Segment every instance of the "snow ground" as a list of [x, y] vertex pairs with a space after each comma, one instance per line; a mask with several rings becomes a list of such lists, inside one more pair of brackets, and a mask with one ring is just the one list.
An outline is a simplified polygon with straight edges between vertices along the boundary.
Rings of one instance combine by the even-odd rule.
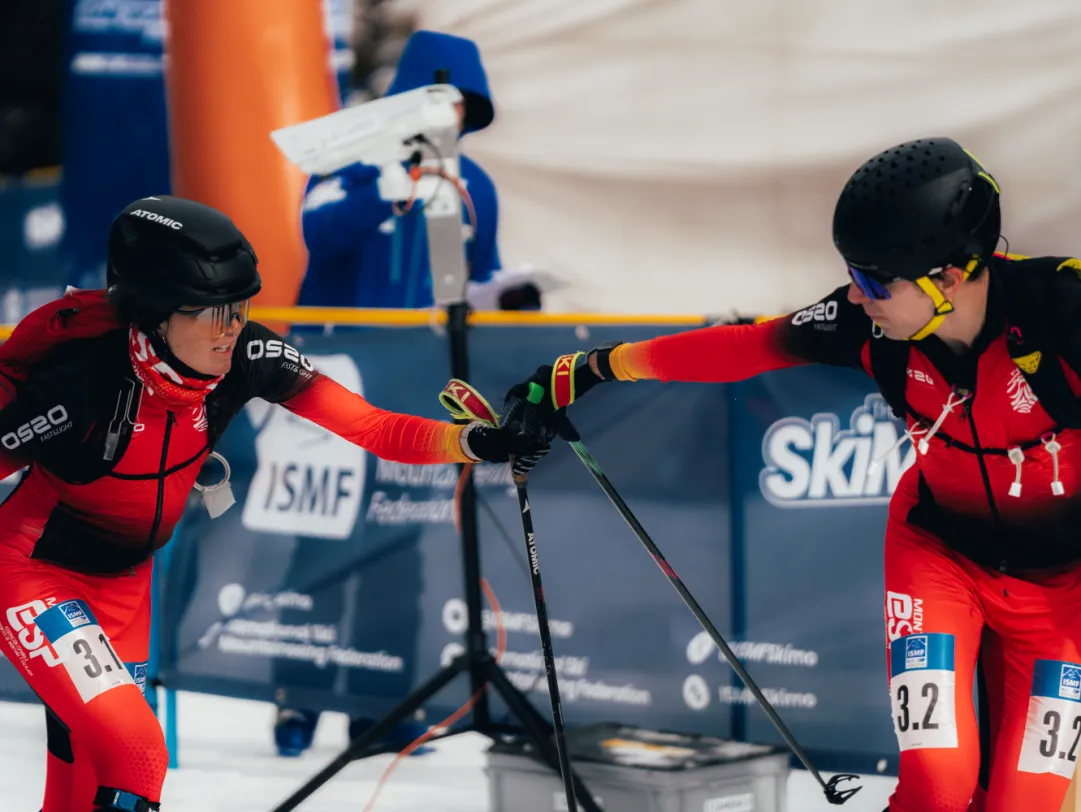
[[[266, 703], [182, 692], [178, 697], [179, 737], [179, 768], [171, 770], [164, 789], [162, 812], [269, 812], [346, 747], [346, 715], [330, 712], [321, 719], [313, 748], [298, 759], [279, 759], [274, 750], [271, 733], [273, 707]], [[489, 739], [469, 732], [435, 744], [436, 753], [403, 760], [385, 786], [372, 812], [514, 812], [490, 809], [485, 764]], [[36, 812], [40, 808], [45, 766], [44, 720], [40, 706], [0, 701], [0, 796], [3, 812]], [[392, 755], [380, 755], [353, 763], [299, 807], [299, 812], [362, 812]], [[794, 771], [788, 780], [788, 812], [824, 812], [838, 808], [827, 803], [811, 777], [805, 771]], [[879, 776], [866, 776], [863, 790], [842, 808], [847, 812], [882, 812], [896, 779]]]

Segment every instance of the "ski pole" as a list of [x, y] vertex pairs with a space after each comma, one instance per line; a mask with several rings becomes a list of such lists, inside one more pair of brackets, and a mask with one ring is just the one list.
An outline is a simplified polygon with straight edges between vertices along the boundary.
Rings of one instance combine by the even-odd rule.
[[842, 805], [863, 787], [838, 789], [837, 784], [845, 780], [856, 780], [859, 776], [851, 774], [837, 774], [827, 783], [810, 761], [807, 755], [711, 621], [609, 480], [601, 467], [582, 442], [581, 437], [564, 413], [559, 420], [560, 435], [569, 443], [576, 454], [651, 556], [703, 628], [722, 652], [731, 666], [754, 696], [796, 757], [821, 786], [830, 804]]
[[[534, 530], [527, 489], [527, 473], [519, 469], [513, 456], [510, 460], [513, 480], [517, 493], [540, 636], [543, 661], [546, 673], [552, 712], [558, 763], [565, 792], [568, 812], [578, 812], [566, 742], [565, 729], [546, 601], [544, 594]], [[501, 419], [479, 393], [466, 383], [453, 379], [440, 395], [441, 403], [456, 417], [478, 419], [490, 425], [497, 425]], [[535, 432], [537, 425], [536, 405], [544, 391], [531, 389], [523, 413], [523, 429], [527, 434]], [[504, 420], [513, 411], [513, 407], [504, 410]]]

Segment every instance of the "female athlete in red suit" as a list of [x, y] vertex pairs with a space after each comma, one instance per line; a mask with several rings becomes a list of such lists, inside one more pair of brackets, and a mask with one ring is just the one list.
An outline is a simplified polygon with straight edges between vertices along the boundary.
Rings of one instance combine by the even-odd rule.
[[138, 686], [148, 655], [151, 555], [171, 537], [200, 469], [232, 417], [253, 397], [279, 404], [386, 459], [410, 463], [505, 462], [512, 455], [528, 468], [547, 447], [512, 430], [474, 423], [464, 426], [380, 410], [316, 371], [307, 359], [266, 327], [247, 320], [249, 298], [261, 289], [255, 253], [230, 220], [218, 211], [188, 200], [163, 197], [138, 200], [119, 215], [109, 236], [110, 290], [72, 293], [26, 317], [0, 351], [0, 387], [5, 405], [0, 412], [1, 475], [29, 466], [17, 488], [0, 507], [0, 648], [47, 707], [49, 757], [44, 812], [145, 811], [158, 809], [168, 758], [160, 726]]

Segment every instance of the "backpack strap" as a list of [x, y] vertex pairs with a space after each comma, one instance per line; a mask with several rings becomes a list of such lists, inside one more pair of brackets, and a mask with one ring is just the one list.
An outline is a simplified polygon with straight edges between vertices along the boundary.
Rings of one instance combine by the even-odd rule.
[[60, 298], [39, 307], [20, 320], [7, 340], [0, 344], [0, 373], [11, 381], [24, 382], [30, 375], [34, 367], [46, 360], [50, 354], [61, 345], [76, 340], [97, 337], [122, 326], [106, 290], [92, 290], [86, 291], [71, 289]]
[[1007, 351], [1044, 409], [1055, 422], [1066, 428], [1081, 428], [1081, 400], [1073, 391], [1059, 362], [1060, 358], [1076, 371], [1079, 359], [1067, 358], [1068, 348], [1058, 346], [1048, 315], [1054, 272], [1081, 272], [1081, 262], [1067, 259], [1051, 271], [1051, 267], [1022, 267], [1020, 263], [1001, 266], [995, 269], [1002, 281], [1007, 303]]
[[908, 379], [907, 371], [911, 343], [904, 341], [890, 340], [883, 337], [876, 337], [871, 340], [869, 347], [871, 373], [883, 397], [897, 418], [903, 421], [907, 419], [908, 409], [906, 394]]

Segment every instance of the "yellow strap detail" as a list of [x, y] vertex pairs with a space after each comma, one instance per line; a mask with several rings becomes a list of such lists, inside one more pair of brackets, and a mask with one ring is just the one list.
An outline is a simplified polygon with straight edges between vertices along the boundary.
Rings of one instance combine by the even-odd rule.
[[[573, 403], [576, 398], [575, 383], [575, 375], [578, 359], [586, 354], [583, 350], [574, 353], [559, 356], [553, 364], [549, 384], [549, 396], [553, 410], [557, 410]], [[559, 403], [559, 397], [561, 386], [558, 381], [558, 377], [567, 377], [566, 385], [568, 396], [566, 403]]]
[[999, 185], [991, 175], [984, 171], [978, 172], [978, 176], [982, 178], [989, 183], [994, 189], [997, 194], [1001, 195], [1001, 191]]
[[490, 426], [497, 426], [499, 415], [483, 396], [471, 385], [458, 379], [451, 379], [439, 395], [440, 402], [448, 411], [454, 419], [476, 420]]
[[945, 318], [945, 315], [935, 315], [921, 330], [906, 339], [912, 341], [918, 341], [923, 339], [935, 332], [941, 325]]
[[[941, 325], [946, 315], [954, 311], [953, 303], [946, 299], [928, 275], [915, 280], [915, 281], [928, 297], [932, 299], [935, 306], [935, 316], [922, 328], [906, 340], [915, 341], [922, 340], [936, 331]], [[979, 258], [973, 256], [963, 270], [963, 280], [966, 282], [979, 265]]]
[[1056, 269], [1057, 272], [1066, 269], [1072, 270], [1077, 276], [1081, 277], [1081, 260], [1074, 258], [1068, 258], [1061, 263]]

